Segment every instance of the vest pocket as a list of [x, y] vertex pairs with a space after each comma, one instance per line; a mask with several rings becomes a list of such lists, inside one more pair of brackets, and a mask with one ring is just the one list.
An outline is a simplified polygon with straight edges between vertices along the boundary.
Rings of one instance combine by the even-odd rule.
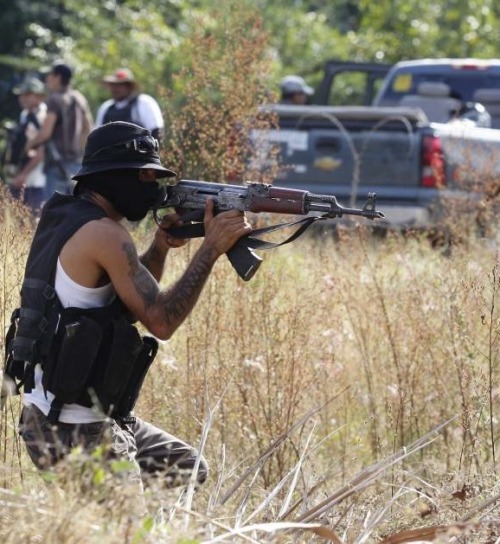
[[[148, 337], [142, 338], [136, 328], [125, 319], [115, 319], [112, 323], [112, 338], [108, 360], [102, 384], [102, 388], [98, 395], [102, 408], [105, 413], [114, 417], [123, 417], [129, 414], [136, 401], [146, 373], [156, 354], [157, 348], [157, 340]], [[156, 348], [151, 350], [151, 339]]]
[[134, 365], [133, 370], [115, 409], [115, 416], [120, 417], [127, 416], [133, 409], [136, 403], [146, 375], [155, 357], [158, 350], [158, 342], [154, 337], [146, 336], [141, 339], [142, 346]]
[[76, 402], [85, 388], [100, 349], [103, 337], [102, 326], [93, 319], [83, 316], [78, 319], [65, 325], [62, 340], [54, 369], [44, 368], [44, 377], [50, 377], [50, 383], [44, 384], [45, 388], [51, 391], [60, 402], [64, 404]]

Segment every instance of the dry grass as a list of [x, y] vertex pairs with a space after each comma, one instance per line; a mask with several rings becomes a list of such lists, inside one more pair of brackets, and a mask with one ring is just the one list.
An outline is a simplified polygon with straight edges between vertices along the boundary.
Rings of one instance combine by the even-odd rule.
[[[88, 457], [77, 452], [54, 473], [41, 476], [32, 468], [16, 433], [20, 399], [12, 398], [0, 415], [0, 538], [2, 542], [86, 543], [316, 542], [328, 540], [339, 543], [433, 541], [446, 542], [498, 542], [498, 512], [499, 310], [498, 296], [500, 276], [495, 223], [490, 222], [486, 241], [467, 222], [470, 216], [451, 213], [446, 226], [456, 244], [450, 252], [431, 248], [426, 238], [390, 234], [382, 240], [356, 229], [304, 237], [289, 246], [261, 254], [266, 260], [250, 283], [242, 282], [224, 258], [217, 264], [194, 312], [169, 343], [165, 342], [146, 381], [137, 409], [141, 416], [194, 444], [198, 443], [212, 466], [208, 482], [195, 494], [191, 486], [182, 494], [151, 486], [142, 503], [114, 474], [121, 468], [104, 465], [99, 451]], [[166, 160], [184, 177], [218, 180], [243, 173], [248, 150], [239, 136], [257, 121], [255, 110], [262, 98], [266, 71], [265, 40], [257, 20], [233, 9], [230, 4], [214, 29], [200, 23], [176, 85], [186, 100], [167, 116]], [[0, 231], [1, 319], [4, 330], [18, 301], [18, 292], [33, 228], [23, 211], [1, 193]], [[199, 242], [195, 241], [171, 256], [166, 284], [181, 274]], [[145, 226], [134, 231], [139, 246], [145, 245], [150, 234]], [[494, 209], [487, 201], [484, 212]]]
[[[345, 232], [337, 242], [326, 234], [301, 239], [293, 245], [263, 254], [264, 264], [250, 283], [241, 282], [226, 259], [218, 263], [197, 308], [171, 341], [164, 343], [145, 386], [137, 409], [141, 416], [196, 444], [203, 436], [204, 452], [212, 464], [210, 481], [193, 497], [152, 488], [145, 497], [151, 515], [144, 516], [132, 507], [126, 489], [118, 485], [97, 455], [90, 459], [76, 458], [46, 482], [30, 466], [15, 433], [19, 399], [13, 399], [2, 413], [1, 436], [0, 538], [5, 542], [246, 542], [290, 542], [331, 541], [350, 542], [375, 541], [406, 530], [430, 526], [428, 534], [494, 534], [497, 502], [498, 370], [498, 266], [495, 244], [481, 241], [455, 247], [450, 257], [432, 249], [426, 241], [392, 236], [380, 241], [358, 231]], [[17, 300], [17, 288], [33, 227], [19, 221], [18, 209], [8, 204], [2, 215], [2, 318], [4, 326]], [[194, 242], [171, 257], [169, 281], [180, 274], [198, 242]], [[308, 523], [309, 530], [292, 529], [292, 523]]]

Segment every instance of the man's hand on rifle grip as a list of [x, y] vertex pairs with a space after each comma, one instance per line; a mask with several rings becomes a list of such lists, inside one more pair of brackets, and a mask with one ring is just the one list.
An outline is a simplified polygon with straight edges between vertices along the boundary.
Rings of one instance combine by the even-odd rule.
[[177, 213], [171, 213], [162, 217], [155, 235], [155, 243], [160, 250], [165, 252], [169, 249], [182, 247], [188, 243], [190, 239], [185, 239], [177, 238], [169, 234], [169, 229], [174, 226], [182, 226], [184, 223]]
[[219, 256], [226, 253], [237, 241], [240, 238], [251, 233], [252, 228], [243, 211], [235, 210], [231, 210], [219, 213], [214, 216], [214, 203], [212, 199], [208, 197], [205, 209], [204, 218], [205, 234], [204, 245], [214, 250]]

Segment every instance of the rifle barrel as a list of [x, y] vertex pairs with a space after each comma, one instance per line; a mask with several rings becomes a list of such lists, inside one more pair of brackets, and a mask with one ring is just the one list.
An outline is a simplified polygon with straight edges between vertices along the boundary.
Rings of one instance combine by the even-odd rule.
[[308, 211], [316, 211], [324, 213], [328, 215], [332, 218], [341, 217], [344, 215], [350, 215], [361, 216], [370, 219], [381, 218], [385, 218], [385, 213], [375, 209], [376, 196], [372, 193], [368, 197], [367, 201], [362, 209], [352, 208], [345, 207], [339, 204], [336, 197], [332, 195], [326, 195], [308, 194], [306, 198]]

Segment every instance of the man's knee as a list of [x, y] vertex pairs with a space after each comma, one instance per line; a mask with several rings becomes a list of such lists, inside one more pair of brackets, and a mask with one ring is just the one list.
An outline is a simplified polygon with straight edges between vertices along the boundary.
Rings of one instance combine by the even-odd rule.
[[201, 456], [198, 463], [198, 455], [196, 454], [187, 458], [180, 459], [173, 463], [166, 463], [162, 466], [159, 464], [150, 464], [146, 467], [142, 465], [144, 476], [162, 480], [167, 488], [171, 488], [188, 485], [194, 479], [197, 485], [201, 485], [207, 480], [209, 469], [208, 464], [205, 458]]

